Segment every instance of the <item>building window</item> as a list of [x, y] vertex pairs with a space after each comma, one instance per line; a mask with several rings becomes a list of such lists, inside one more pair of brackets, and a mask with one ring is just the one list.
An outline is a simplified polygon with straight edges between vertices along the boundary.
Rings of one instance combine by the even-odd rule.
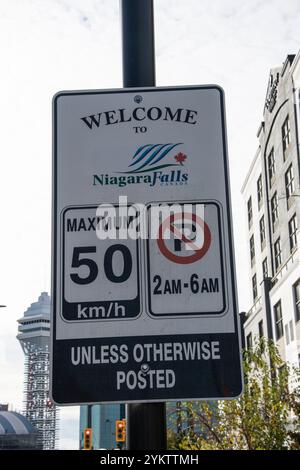
[[275, 229], [275, 225], [278, 219], [278, 203], [277, 192], [275, 192], [271, 200], [271, 215], [272, 225], [273, 233]]
[[262, 175], [260, 175], [257, 181], [257, 193], [258, 205], [258, 209], [260, 209], [262, 205], [263, 199], [263, 192], [262, 179]]
[[269, 186], [271, 187], [273, 183], [275, 175], [275, 160], [274, 149], [273, 147], [271, 151], [269, 154], [267, 161], [268, 170], [269, 182]]
[[288, 224], [289, 232], [289, 236], [290, 250], [291, 254], [295, 249], [297, 246], [297, 223], [296, 214], [294, 214], [292, 218], [290, 220]]
[[262, 266], [263, 278], [267, 278], [268, 276], [268, 262], [266, 257], [263, 261]]
[[295, 314], [295, 320], [297, 323], [300, 319], [300, 279], [294, 284], [293, 288], [294, 296]]
[[252, 348], [253, 344], [252, 337], [252, 333], [249, 333], [246, 338], [246, 345], [248, 350]]
[[285, 153], [290, 143], [291, 138], [290, 137], [290, 127], [289, 116], [287, 116], [282, 127], [282, 137], [283, 153], [284, 161], [286, 158]]
[[264, 216], [262, 216], [259, 222], [260, 236], [261, 249], [263, 249], [265, 246], [266, 242], [265, 225]]
[[260, 339], [263, 338], [264, 334], [263, 324], [263, 320], [262, 320], [260, 321], [259, 321], [258, 325], [259, 337]]
[[253, 298], [253, 302], [255, 302], [257, 298], [258, 293], [257, 290], [257, 278], [256, 273], [252, 278], [252, 288]]
[[274, 250], [275, 266], [276, 272], [280, 266], [282, 262], [281, 251], [281, 247], [280, 236], [276, 241], [274, 245]]
[[275, 324], [276, 340], [279, 340], [283, 335], [283, 325], [282, 314], [281, 301], [278, 301], [274, 307], [274, 316]]
[[255, 261], [255, 252], [254, 239], [254, 235], [252, 235], [250, 239], [250, 251], [251, 267], [252, 267]]
[[291, 207], [290, 206], [292, 201], [291, 197], [295, 191], [294, 176], [292, 164], [291, 164], [285, 174], [285, 186], [286, 190], [287, 208]]
[[247, 203], [248, 219], [248, 227], [250, 228], [252, 225], [253, 218], [252, 203], [252, 198], [250, 197]]

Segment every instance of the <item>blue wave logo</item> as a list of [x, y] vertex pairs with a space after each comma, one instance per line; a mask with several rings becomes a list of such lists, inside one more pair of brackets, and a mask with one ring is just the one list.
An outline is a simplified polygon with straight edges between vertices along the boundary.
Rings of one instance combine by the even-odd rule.
[[128, 167], [133, 169], [122, 173], [142, 173], [152, 171], [168, 167], [177, 166], [181, 163], [161, 163], [169, 154], [174, 148], [182, 144], [183, 143], [177, 143], [175, 144], [169, 143], [167, 144], [149, 144], [139, 147], [133, 157], [132, 162]]

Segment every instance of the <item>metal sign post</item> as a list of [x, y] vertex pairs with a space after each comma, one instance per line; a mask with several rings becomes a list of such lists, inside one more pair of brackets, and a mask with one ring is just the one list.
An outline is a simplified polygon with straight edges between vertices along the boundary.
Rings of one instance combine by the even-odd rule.
[[153, 0], [121, 0], [122, 37], [123, 78], [123, 83], [124, 87], [142, 87], [155, 86], [155, 55], [154, 32], [154, 21]]
[[[122, 32], [123, 81], [124, 87], [140, 87], [155, 86], [155, 54], [154, 31], [154, 21], [153, 0], [121, 0]], [[151, 449], [162, 450], [167, 449], [166, 432], [166, 407], [165, 403], [141, 403], [139, 404], [128, 404], [126, 408], [127, 422], [127, 448], [131, 450], [147, 450]]]

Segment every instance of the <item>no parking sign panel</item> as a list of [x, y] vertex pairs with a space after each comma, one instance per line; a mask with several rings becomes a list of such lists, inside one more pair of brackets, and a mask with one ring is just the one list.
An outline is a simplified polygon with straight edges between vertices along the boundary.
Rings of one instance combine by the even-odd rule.
[[53, 208], [52, 332], [51, 388], [54, 401], [60, 404], [75, 404], [105, 402], [141, 402], [169, 400], [235, 398], [242, 392], [242, 380], [230, 201], [223, 91], [215, 86], [185, 87], [62, 92], [54, 97]]
[[[223, 314], [227, 307], [226, 282], [225, 277], [221, 223], [221, 207], [215, 202], [196, 202], [190, 203], [186, 202], [163, 204], [162, 216], [163, 220], [159, 225], [157, 238], [149, 236], [147, 242], [148, 246], [147, 255], [148, 281], [148, 312], [157, 317], [167, 316]], [[160, 204], [149, 206], [150, 215], [153, 209], [159, 209]], [[170, 216], [163, 217], [166, 206], [170, 212]], [[151, 232], [151, 216], [148, 224]]]

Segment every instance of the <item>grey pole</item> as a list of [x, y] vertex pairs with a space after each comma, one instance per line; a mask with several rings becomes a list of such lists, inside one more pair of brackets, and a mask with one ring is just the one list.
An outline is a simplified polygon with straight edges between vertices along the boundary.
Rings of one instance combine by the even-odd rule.
[[[144, 87], [155, 86], [155, 63], [154, 30], [153, 0], [121, 0], [122, 36], [123, 78], [123, 87]], [[167, 446], [166, 439], [166, 410], [165, 403], [146, 403], [144, 404], [128, 404], [126, 410], [127, 432], [127, 448], [130, 450], [166, 450]]]
[[122, 34], [123, 79], [123, 87], [142, 87], [155, 86], [155, 60], [154, 37], [154, 25], [153, 0], [121, 0]]

